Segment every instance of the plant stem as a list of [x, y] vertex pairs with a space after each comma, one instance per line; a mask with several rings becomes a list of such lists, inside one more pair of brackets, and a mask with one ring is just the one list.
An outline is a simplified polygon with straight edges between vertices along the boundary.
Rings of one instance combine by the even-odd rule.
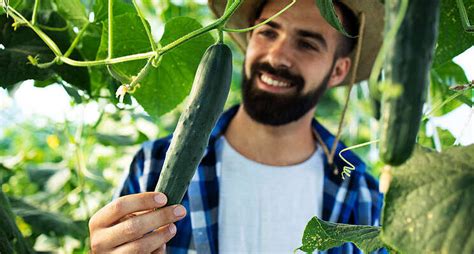
[[34, 26], [36, 22], [36, 19], [39, 6], [39, 0], [35, 0], [35, 3], [34, 4], [32, 17], [31, 24]]
[[150, 57], [147, 62], [146, 64], [140, 71], [135, 78], [133, 78], [132, 82], [129, 84], [131, 91], [129, 91], [129, 93], [133, 93], [137, 87], [138, 83], [145, 77], [149, 70], [152, 66], [152, 63], [154, 59], [153, 57]]
[[133, 4], [140, 18], [147, 35], [150, 42], [151, 48], [153, 51], [157, 51], [156, 44], [153, 38], [150, 30], [144, 17], [144, 16], [135, 0], [132, 0]]
[[158, 54], [162, 55], [163, 54], [177, 46], [191, 39], [218, 27], [222, 24], [225, 23], [236, 10], [240, 5], [242, 2], [242, 0], [235, 0], [237, 1], [233, 2], [226, 12], [219, 19], [207, 26], [194, 31], [184, 36], [165, 46], [158, 50]]
[[[8, 13], [17, 19], [21, 20], [37, 34], [53, 52], [57, 56], [58, 60], [71, 66], [82, 67], [113, 64], [137, 60], [148, 59], [151, 57], [157, 58], [158, 56], [162, 55], [185, 42], [219, 27], [220, 25], [225, 23], [238, 8], [242, 4], [243, 0], [234, 0], [224, 14], [214, 22], [207, 26], [194, 31], [172, 42], [165, 46], [154, 51], [153, 51], [114, 58], [112, 58], [112, 34], [113, 24], [111, 16], [111, 9], [113, 0], [109, 0], [109, 30], [108, 53], [109, 57], [107, 59], [91, 61], [79, 61], [71, 59], [63, 55], [58, 47], [42, 30], [35, 26], [34, 26], [19, 13], [12, 8], [8, 8]], [[39, 65], [44, 66], [49, 63]]]
[[52, 27], [44, 25], [39, 24], [35, 25], [44, 30], [58, 32], [66, 31], [69, 27], [69, 24], [63, 27]]
[[137, 60], [147, 59], [151, 57], [155, 57], [156, 56], [156, 52], [151, 51], [149, 52], [136, 54], [120, 57], [108, 59], [89, 61], [79, 61], [75, 60], [65, 57], [59, 57], [60, 61], [70, 65], [72, 66], [81, 67], [104, 65], [114, 64]]
[[111, 59], [113, 54], [112, 55], [113, 51], [113, 0], [108, 0], [108, 55], [107, 59]]
[[64, 57], [68, 57], [74, 50], [78, 43], [82, 37], [84, 33], [88, 27], [90, 23], [86, 23], [83, 28], [79, 31], [77, 35], [68, 49], [64, 55]]
[[350, 95], [355, 82], [356, 76], [358, 69], [361, 51], [361, 47], [363, 43], [365, 24], [365, 14], [361, 12], [359, 16], [360, 18], [360, 25], [359, 32], [358, 41], [356, 49], [356, 54], [354, 58], [354, 66], [352, 70], [352, 73], [348, 90], [348, 92], [344, 106], [336, 135], [331, 148], [331, 152], [328, 158], [329, 165], [333, 164], [335, 152], [336, 152], [337, 145], [340, 139], [341, 131], [342, 133], [342, 128], [350, 99]]
[[266, 24], [271, 21], [275, 18], [282, 14], [284, 12], [291, 7], [296, 3], [296, 0], [291, 0], [293, 1], [284, 8], [266, 20], [258, 24], [247, 28], [241, 29], [223, 28], [223, 31], [230, 32], [242, 33], [250, 31]]
[[18, 12], [14, 9], [10, 7], [9, 9], [8, 7], [9, 14], [16, 19], [20, 20], [33, 30], [47, 45], [53, 52], [56, 56], [61, 56], [62, 54], [59, 48], [51, 38], [47, 35], [40, 29], [37, 27], [33, 25]]
[[457, 0], [457, 5], [460, 13], [462, 24], [464, 28], [465, 31], [470, 33], [474, 33], [474, 25], [471, 25], [467, 13], [463, 0]]

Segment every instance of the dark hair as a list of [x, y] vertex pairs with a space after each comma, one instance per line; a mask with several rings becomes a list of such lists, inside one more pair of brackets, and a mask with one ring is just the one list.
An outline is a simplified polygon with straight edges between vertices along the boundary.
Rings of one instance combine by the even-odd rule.
[[[355, 47], [357, 40], [355, 37], [358, 33], [359, 24], [358, 19], [351, 9], [341, 2], [336, 0], [335, 0], [334, 5], [340, 12], [342, 16], [342, 24], [346, 32], [353, 37], [348, 37], [340, 33], [340, 41], [335, 54], [335, 58], [349, 56]], [[249, 24], [254, 24], [256, 20], [260, 17], [264, 7], [269, 0], [263, 0], [259, 6], [255, 10], [255, 15], [250, 17]]]
[[339, 1], [334, 1], [334, 6], [340, 10], [342, 18], [342, 24], [345, 30], [348, 34], [353, 37], [348, 37], [340, 33], [340, 42], [336, 50], [336, 57], [345, 57], [349, 55], [354, 49], [357, 42], [357, 38], [359, 27], [359, 22], [357, 17], [351, 9], [344, 4]]

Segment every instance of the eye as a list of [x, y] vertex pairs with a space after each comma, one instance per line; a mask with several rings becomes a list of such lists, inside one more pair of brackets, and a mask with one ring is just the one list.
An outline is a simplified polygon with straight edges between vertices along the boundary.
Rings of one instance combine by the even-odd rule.
[[319, 48], [318, 47], [313, 45], [313, 44], [303, 40], [298, 42], [298, 47], [304, 50], [310, 50], [319, 51]]
[[264, 37], [271, 39], [273, 39], [277, 37], [277, 33], [274, 30], [270, 29], [264, 29], [260, 31], [259, 30], [258, 34]]

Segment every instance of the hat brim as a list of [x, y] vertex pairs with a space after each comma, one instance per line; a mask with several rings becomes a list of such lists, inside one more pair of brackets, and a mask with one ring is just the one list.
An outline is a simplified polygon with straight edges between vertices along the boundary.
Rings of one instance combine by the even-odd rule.
[[[364, 37], [359, 39], [362, 43], [359, 64], [355, 81], [358, 82], [365, 80], [369, 77], [373, 64], [383, 41], [384, 17], [384, 5], [378, 0], [338, 0], [348, 7], [358, 16], [364, 12], [366, 19], [366, 24], [370, 24], [364, 27]], [[257, 7], [261, 5], [264, 0], [245, 0], [228, 21], [227, 26], [236, 29], [249, 27], [251, 19], [256, 13]], [[217, 17], [223, 14], [226, 4], [226, 0], [209, 0], [208, 3], [211, 10]], [[246, 33], [230, 33], [231, 37], [244, 52], [248, 44], [248, 39]], [[342, 85], [349, 84], [353, 69], [341, 84]], [[354, 60], [355, 52], [352, 52], [350, 56], [354, 66]], [[287, 0], [289, 4], [292, 1]]]

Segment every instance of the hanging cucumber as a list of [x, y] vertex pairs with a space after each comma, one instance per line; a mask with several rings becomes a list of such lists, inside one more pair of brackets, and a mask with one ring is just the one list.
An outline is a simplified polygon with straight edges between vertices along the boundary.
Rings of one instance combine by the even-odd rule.
[[[380, 157], [386, 164], [399, 165], [405, 162], [410, 156], [414, 147], [422, 116], [422, 108], [425, 101], [429, 79], [429, 72], [431, 65], [438, 32], [438, 27], [440, 0], [425, 1], [421, 0], [410, 0], [404, 19], [401, 25], [389, 56], [385, 70], [386, 80], [383, 87], [382, 104], [381, 133]], [[388, 15], [396, 15], [398, 6], [394, 6], [401, 1], [386, 1], [390, 10]]]
[[197, 70], [187, 106], [179, 120], [173, 135], [155, 191], [162, 192], [166, 194], [168, 198], [168, 205], [176, 204], [180, 203], [203, 155], [207, 145], [210, 133], [222, 111], [229, 92], [231, 82], [232, 70], [232, 54], [230, 49], [225, 44], [219, 43], [209, 47], [203, 57]]

